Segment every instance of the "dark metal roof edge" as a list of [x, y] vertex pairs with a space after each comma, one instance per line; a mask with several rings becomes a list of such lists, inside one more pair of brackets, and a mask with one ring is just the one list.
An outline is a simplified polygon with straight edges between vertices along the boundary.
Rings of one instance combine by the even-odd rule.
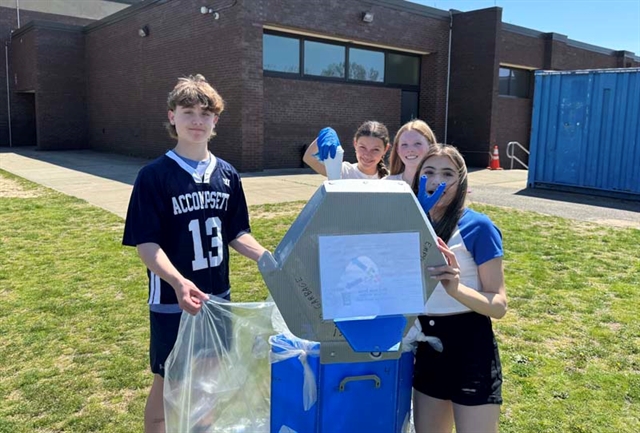
[[640, 67], [635, 67], [631, 68], [598, 68], [588, 69], [568, 70], [564, 71], [546, 70], [538, 70], [534, 72], [536, 76], [540, 75], [544, 76], [549, 75], [579, 75], [598, 72], [601, 73], [635, 73], [640, 72]]
[[[549, 32], [542, 32], [532, 29], [507, 23], [502, 23], [503, 29], [510, 32], [541, 39], [547, 38], [547, 35], [554, 35], [557, 33]], [[599, 53], [609, 55], [614, 55], [620, 50], [614, 50], [582, 42], [567, 38], [565, 42], [570, 46], [577, 48]], [[640, 57], [630, 53], [632, 58], [637, 61], [640, 61]], [[562, 35], [557, 35], [563, 40]]]
[[586, 43], [570, 39], [567, 40], [567, 45], [577, 48], [583, 49], [603, 54], [610, 55], [616, 55], [616, 50], [606, 48]]
[[84, 27], [77, 25], [65, 24], [52, 21], [38, 20], [33, 20], [28, 22], [28, 23], [12, 32], [11, 37], [13, 38], [24, 34], [31, 30], [40, 28], [44, 29], [64, 31], [81, 33]]
[[134, 15], [135, 15], [145, 9], [155, 5], [165, 3], [172, 0], [144, 0], [141, 2], [125, 8], [96, 22], [89, 24], [83, 28], [84, 33], [90, 33], [103, 27], [110, 25]]
[[404, 0], [369, 0], [369, 3], [373, 5], [377, 5], [403, 11], [414, 13], [423, 16], [440, 20], [449, 20], [450, 16], [449, 11], [442, 10]]
[[532, 29], [503, 22], [502, 25], [503, 30], [523, 35], [542, 39], [546, 33], [542, 32]]

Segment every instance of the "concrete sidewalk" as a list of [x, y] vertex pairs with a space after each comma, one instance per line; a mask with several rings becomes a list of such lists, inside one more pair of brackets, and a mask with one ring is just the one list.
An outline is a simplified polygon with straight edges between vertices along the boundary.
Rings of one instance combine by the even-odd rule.
[[[16, 148], [9, 150], [0, 150], [0, 169], [66, 194], [83, 199], [90, 203], [114, 213], [124, 218], [133, 185], [139, 170], [151, 160], [85, 150], [79, 151], [37, 151], [32, 148]], [[308, 200], [325, 178], [308, 170], [301, 170], [273, 171], [258, 174], [250, 173], [241, 175], [248, 204], [252, 205], [302, 200]]]
[[[38, 151], [33, 148], [0, 148], [0, 169], [66, 194], [74, 196], [114, 213], [124, 218], [133, 183], [139, 169], [150, 160], [85, 150], [75, 151]], [[640, 202], [628, 201], [551, 191], [526, 189], [527, 170], [507, 170], [501, 171], [475, 170], [469, 172], [469, 201], [509, 207], [579, 220], [596, 222], [610, 225], [640, 228]], [[325, 178], [307, 169], [293, 169], [241, 174], [248, 204], [253, 205], [303, 200], [308, 200]]]

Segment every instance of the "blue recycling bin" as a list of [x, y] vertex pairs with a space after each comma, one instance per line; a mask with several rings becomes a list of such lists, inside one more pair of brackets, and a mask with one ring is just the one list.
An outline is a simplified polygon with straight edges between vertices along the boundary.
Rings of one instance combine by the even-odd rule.
[[[410, 415], [414, 357], [412, 352], [404, 352], [399, 359], [364, 362], [321, 364], [319, 354], [320, 343], [307, 342], [291, 335], [280, 334], [272, 337], [271, 392], [271, 433], [294, 431], [300, 433], [352, 433], [356, 432], [385, 433], [402, 433]], [[306, 411], [304, 406], [305, 384], [305, 368], [307, 372], [307, 390], [314, 387], [317, 391], [317, 400]]]
[[[324, 182], [305, 206], [273, 253], [264, 253], [257, 264], [289, 332], [271, 338], [271, 409], [270, 428], [272, 433], [401, 433], [409, 422], [414, 358], [412, 352], [402, 353], [402, 341], [438, 283], [429, 276], [428, 268], [447, 264], [444, 255], [438, 250], [436, 235], [412, 190], [406, 183], [348, 179]], [[404, 254], [391, 257], [386, 251], [400, 245]], [[397, 209], [402, 209], [403, 218], [398, 218]]]

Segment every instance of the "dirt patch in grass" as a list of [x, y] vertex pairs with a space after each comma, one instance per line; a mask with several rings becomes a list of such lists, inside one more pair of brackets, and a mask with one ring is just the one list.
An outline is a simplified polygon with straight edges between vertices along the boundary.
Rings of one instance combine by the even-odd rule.
[[576, 339], [571, 337], [560, 335], [559, 334], [554, 338], [547, 338], [541, 343], [541, 347], [543, 347], [549, 351], [549, 353], [557, 353], [561, 351], [565, 352], [576, 345]]
[[55, 365], [61, 373], [69, 369], [73, 364], [73, 356], [71, 355], [64, 354], [59, 356], [58, 357], [54, 362]]
[[614, 332], [618, 332], [622, 327], [623, 326], [619, 323], [612, 322], [614, 323], [605, 323], [604, 326], [605, 326], [609, 329]]
[[251, 219], [273, 219], [285, 217], [297, 216], [303, 207], [304, 207], [305, 203], [295, 204], [279, 207], [274, 207], [272, 206], [267, 208], [259, 207], [252, 207], [249, 212]]
[[593, 221], [601, 225], [616, 227], [625, 228], [640, 228], [640, 224], [638, 222], [630, 221], [615, 219], [597, 219]]
[[0, 198], [33, 198], [41, 196], [40, 192], [36, 190], [32, 190], [26, 189], [19, 183], [11, 179], [0, 177]]

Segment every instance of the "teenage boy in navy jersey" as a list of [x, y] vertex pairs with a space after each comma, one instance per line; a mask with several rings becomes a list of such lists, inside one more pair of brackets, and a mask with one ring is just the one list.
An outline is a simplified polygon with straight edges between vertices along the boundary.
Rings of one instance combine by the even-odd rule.
[[208, 142], [215, 134], [215, 127], [225, 102], [200, 74], [180, 79], [168, 97], [168, 129], [171, 136], [177, 139], [176, 147], [141, 169], [135, 183], [128, 208], [122, 244], [136, 247], [139, 255], [146, 266], [149, 279], [150, 341], [150, 362], [154, 378], [145, 409], [145, 433], [165, 432], [165, 424], [163, 402], [164, 364], [176, 341], [182, 310], [194, 315], [200, 311], [209, 294], [228, 299], [230, 295], [228, 246], [256, 262], [266, 250], [251, 235], [246, 201], [239, 175], [233, 166], [209, 153]]

